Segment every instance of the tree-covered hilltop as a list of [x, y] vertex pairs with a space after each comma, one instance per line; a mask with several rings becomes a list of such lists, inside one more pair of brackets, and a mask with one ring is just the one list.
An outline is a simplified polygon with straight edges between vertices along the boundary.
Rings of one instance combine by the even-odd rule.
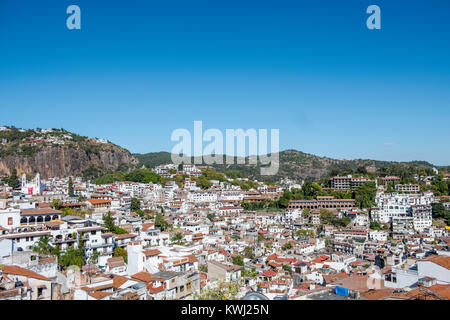
[[[424, 176], [433, 174], [433, 165], [424, 161], [400, 162], [383, 161], [364, 159], [343, 160], [317, 156], [294, 150], [286, 150], [279, 153], [279, 170], [277, 174], [272, 176], [264, 176], [260, 174], [261, 164], [253, 165], [249, 164], [248, 158], [245, 159], [246, 164], [237, 164], [236, 158], [233, 164], [214, 164], [210, 166], [220, 172], [234, 171], [245, 177], [268, 182], [276, 182], [283, 178], [289, 178], [295, 180], [318, 180], [321, 178], [327, 178], [331, 176], [352, 174], [357, 175], [369, 175], [384, 176], [393, 175], [398, 176], [405, 180], [416, 174]], [[171, 154], [167, 152], [159, 152], [157, 153], [137, 154], [133, 155], [139, 160], [139, 164], [148, 168], [153, 168], [162, 164], [172, 163]], [[447, 172], [446, 168], [442, 167], [438, 168]], [[193, 164], [193, 157], [191, 161]]]
[[[63, 129], [31, 129], [25, 130], [12, 127], [0, 127], [0, 176], [9, 176], [14, 168], [19, 176], [23, 173], [32, 174], [39, 172], [43, 178], [76, 175], [92, 180], [98, 179], [107, 173], [111, 175], [118, 171], [125, 174], [137, 168], [154, 168], [159, 165], [172, 163], [171, 154], [167, 152], [156, 152], [144, 154], [132, 154], [127, 150], [106, 140], [82, 136]], [[294, 150], [286, 150], [279, 153], [279, 169], [277, 175], [267, 176], [261, 175], [261, 163], [254, 165], [249, 163], [249, 158], [244, 158], [245, 164], [237, 164], [237, 157], [234, 158], [233, 164], [226, 164], [225, 157], [221, 155], [224, 164], [214, 164], [210, 166], [216, 171], [224, 173], [235, 172], [235, 177], [246, 177], [270, 183], [274, 183], [286, 178], [298, 181], [303, 180], [315, 181], [337, 175], [349, 175], [382, 176], [393, 175], [401, 177], [403, 183], [413, 180], [414, 175], [424, 176], [433, 174], [433, 165], [425, 161], [395, 162], [364, 159], [343, 160], [317, 156]], [[449, 167], [439, 167], [442, 172], [449, 172]], [[191, 158], [191, 163], [195, 163], [197, 159]], [[436, 187], [442, 189], [442, 185]], [[111, 176], [107, 179], [112, 180]]]
[[172, 163], [171, 156], [172, 155], [168, 152], [150, 152], [152, 153], [140, 154], [133, 154], [138, 160], [140, 164], [140, 166], [144, 166], [148, 168], [154, 168], [157, 166], [164, 164]]

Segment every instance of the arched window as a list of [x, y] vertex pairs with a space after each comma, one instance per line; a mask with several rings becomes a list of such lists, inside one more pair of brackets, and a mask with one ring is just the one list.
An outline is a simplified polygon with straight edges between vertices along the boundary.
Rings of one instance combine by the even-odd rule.
[[54, 215], [53, 218], [53, 220], [57, 220], [58, 219], [58, 215]]
[[35, 217], [33, 216], [29, 218], [29, 223], [35, 223], [36, 221]]
[[27, 224], [28, 222], [28, 218], [24, 217], [22, 217], [20, 221], [21, 224]]
[[51, 220], [51, 216], [47, 215], [46, 217], [45, 215], [45, 220], [46, 222]]
[[37, 221], [37, 223], [39, 223], [43, 222], [43, 217], [42, 216], [38, 216]]

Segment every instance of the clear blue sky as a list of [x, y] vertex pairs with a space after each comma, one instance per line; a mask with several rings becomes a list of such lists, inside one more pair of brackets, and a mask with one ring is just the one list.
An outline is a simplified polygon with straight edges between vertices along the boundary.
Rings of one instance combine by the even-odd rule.
[[[450, 165], [450, 18], [450, 1], [344, 0], [323, 1], [171, 0], [160, 1], [34, 0], [0, 0], [0, 124], [26, 128], [63, 128], [84, 135], [108, 139], [135, 152], [170, 151], [175, 144], [169, 140], [172, 130], [179, 128], [193, 129], [193, 120], [202, 120], [205, 128], [279, 128], [281, 149], [291, 148], [318, 155], [339, 158], [366, 158], [386, 160], [427, 160], [439, 165]], [[66, 9], [72, 3], [81, 7], [82, 30], [67, 30], [66, 25]], [[372, 3], [381, 7], [381, 30], [367, 30], [365, 9]]]

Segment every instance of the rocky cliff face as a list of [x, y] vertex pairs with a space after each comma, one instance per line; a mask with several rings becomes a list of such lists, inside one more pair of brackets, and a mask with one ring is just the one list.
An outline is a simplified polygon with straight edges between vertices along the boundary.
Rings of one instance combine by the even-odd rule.
[[10, 175], [11, 171], [15, 168], [19, 175], [23, 173], [35, 174], [39, 172], [43, 179], [55, 177], [82, 176], [85, 169], [92, 168], [103, 173], [110, 170], [116, 170], [120, 167], [131, 168], [135, 168], [138, 162], [128, 151], [112, 144], [105, 144], [93, 152], [79, 147], [69, 146], [47, 146], [39, 148], [33, 155], [23, 155], [17, 154], [0, 157], [0, 176]]

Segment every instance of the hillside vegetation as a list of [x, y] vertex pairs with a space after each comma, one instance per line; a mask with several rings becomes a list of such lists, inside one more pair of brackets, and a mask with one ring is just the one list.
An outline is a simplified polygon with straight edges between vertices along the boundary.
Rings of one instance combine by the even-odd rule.
[[[222, 172], [226, 172], [232, 170], [238, 172], [243, 176], [264, 181], [278, 181], [282, 178], [288, 178], [296, 180], [314, 180], [339, 174], [355, 174], [359, 173], [363, 174], [378, 173], [382, 175], [396, 175], [401, 176], [415, 172], [424, 174], [430, 173], [433, 165], [424, 161], [400, 162], [381, 161], [365, 159], [341, 160], [317, 156], [294, 150], [287, 150], [279, 153], [279, 157], [280, 167], [277, 175], [271, 176], [264, 176], [260, 175], [261, 164], [253, 165], [248, 164], [248, 157], [245, 164], [236, 164], [236, 157], [234, 164], [212, 165], [215, 170]], [[162, 164], [172, 163], [171, 154], [167, 152], [157, 152], [159, 153], [133, 154], [138, 160], [140, 165], [149, 168], [153, 168]]]

